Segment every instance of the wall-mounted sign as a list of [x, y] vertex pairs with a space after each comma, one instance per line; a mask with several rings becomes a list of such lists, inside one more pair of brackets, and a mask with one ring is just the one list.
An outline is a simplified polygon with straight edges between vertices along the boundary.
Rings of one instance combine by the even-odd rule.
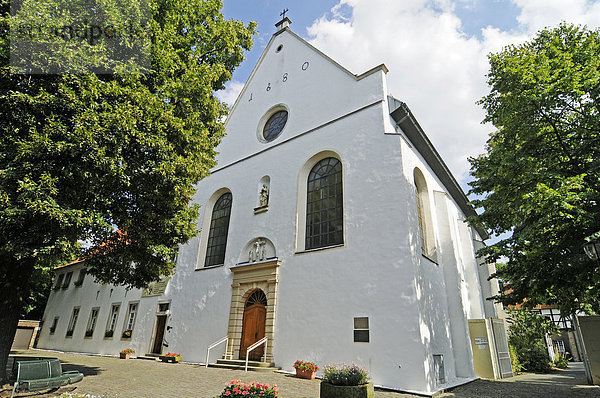
[[160, 280], [161, 281], [153, 282], [149, 283], [147, 287], [143, 289], [142, 293], [142, 297], [146, 297], [159, 296], [163, 295], [166, 289], [167, 284], [171, 277], [167, 277]]

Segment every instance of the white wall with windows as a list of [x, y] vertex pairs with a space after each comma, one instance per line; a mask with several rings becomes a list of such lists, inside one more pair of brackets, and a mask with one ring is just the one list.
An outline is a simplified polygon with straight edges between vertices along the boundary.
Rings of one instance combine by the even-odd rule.
[[[55, 287], [60, 280], [59, 287], [51, 291], [43, 318], [37, 347], [77, 352], [84, 352], [117, 355], [123, 348], [133, 348], [139, 356], [149, 352], [157, 307], [160, 296], [142, 298], [142, 291], [138, 289], [128, 289], [122, 286], [96, 284], [93, 277], [85, 273], [85, 262], [78, 262], [55, 270]], [[70, 275], [72, 280], [66, 285], [65, 275]], [[124, 332], [130, 330], [130, 337], [124, 336]]]

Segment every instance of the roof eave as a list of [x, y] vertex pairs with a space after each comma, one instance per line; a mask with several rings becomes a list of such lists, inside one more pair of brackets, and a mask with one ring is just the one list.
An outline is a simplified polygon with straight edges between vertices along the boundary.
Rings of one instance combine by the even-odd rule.
[[[445, 187], [450, 195], [458, 205], [464, 214], [468, 217], [476, 216], [477, 214], [474, 209], [469, 203], [469, 200], [435, 148], [430, 141], [419, 124], [409, 108], [404, 102], [396, 101], [400, 105], [389, 114], [400, 127], [414, 146], [425, 159], [435, 174]], [[484, 241], [490, 237], [488, 232], [477, 225], [473, 226]]]

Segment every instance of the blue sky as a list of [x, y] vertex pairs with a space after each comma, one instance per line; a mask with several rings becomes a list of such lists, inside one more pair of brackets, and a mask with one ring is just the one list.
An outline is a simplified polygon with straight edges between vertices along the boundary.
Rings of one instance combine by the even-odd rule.
[[520, 43], [533, 37], [542, 28], [558, 25], [562, 21], [586, 25], [595, 29], [600, 25], [600, 0], [249, 0], [224, 0], [223, 11], [226, 17], [246, 21], [257, 21], [259, 34], [255, 38], [255, 46], [247, 55], [247, 59], [236, 71], [227, 89], [217, 95], [229, 104], [233, 103], [275, 29], [274, 24], [281, 19], [280, 13], [284, 8], [292, 22], [291, 29], [356, 75], [384, 62], [390, 71], [387, 75], [389, 94], [407, 103], [448, 166], [465, 190], [470, 179], [468, 157], [476, 156], [484, 151], [485, 142], [493, 126], [480, 124], [485, 114], [476, 102], [488, 92], [485, 76], [488, 70], [487, 54], [499, 51], [506, 45]]

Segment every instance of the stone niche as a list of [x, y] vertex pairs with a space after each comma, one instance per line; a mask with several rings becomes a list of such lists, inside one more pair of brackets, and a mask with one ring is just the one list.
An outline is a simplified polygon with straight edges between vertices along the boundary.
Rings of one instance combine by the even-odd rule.
[[276, 259], [276, 251], [274, 246], [272, 242], [268, 239], [263, 237], [259, 237], [254, 239], [247, 243], [242, 252], [239, 259], [238, 264], [242, 264], [262, 262], [271, 260]]

